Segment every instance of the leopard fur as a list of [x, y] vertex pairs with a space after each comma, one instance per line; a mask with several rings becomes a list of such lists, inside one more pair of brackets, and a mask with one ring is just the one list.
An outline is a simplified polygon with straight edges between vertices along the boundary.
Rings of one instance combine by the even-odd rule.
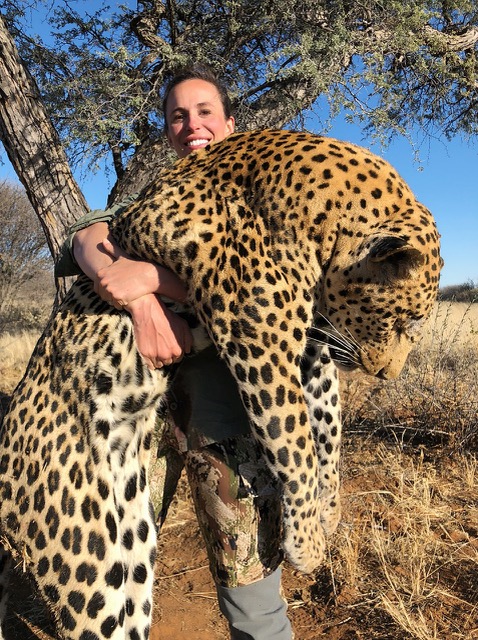
[[[325, 137], [286, 131], [258, 131], [234, 135], [211, 149], [191, 154], [151, 183], [131, 206], [118, 214], [109, 226], [118, 244], [133, 256], [161, 263], [175, 272], [189, 287], [188, 309], [200, 320], [197, 337], [204, 328], [235, 377], [256, 438], [283, 491], [283, 548], [294, 566], [309, 573], [323, 558], [324, 536], [336, 528], [340, 515], [339, 490], [340, 405], [336, 364], [384, 378], [397, 376], [435, 300], [441, 265], [438, 234], [432, 217], [388, 163], [363, 148]], [[80, 276], [42, 336], [14, 396], [0, 432], [0, 538], [3, 542], [0, 564], [5, 596], [7, 569], [13, 557], [22, 562], [55, 615], [62, 637], [77, 640], [147, 638], [150, 627], [156, 531], [149, 495], [148, 467], [156, 410], [168, 387], [168, 371], [149, 371], [136, 349], [130, 317], [100, 301], [87, 278]]]

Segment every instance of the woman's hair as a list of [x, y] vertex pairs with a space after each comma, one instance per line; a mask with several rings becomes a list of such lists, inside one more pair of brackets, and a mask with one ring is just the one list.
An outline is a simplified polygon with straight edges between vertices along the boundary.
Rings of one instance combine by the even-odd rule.
[[200, 63], [196, 63], [191, 65], [180, 68], [171, 79], [166, 86], [164, 93], [162, 106], [163, 110], [164, 124], [166, 130], [168, 126], [166, 115], [167, 103], [170, 93], [175, 86], [187, 80], [194, 79], [203, 80], [215, 86], [219, 94], [223, 107], [226, 119], [232, 116], [232, 105], [226, 87], [216, 75], [212, 68], [205, 64]]

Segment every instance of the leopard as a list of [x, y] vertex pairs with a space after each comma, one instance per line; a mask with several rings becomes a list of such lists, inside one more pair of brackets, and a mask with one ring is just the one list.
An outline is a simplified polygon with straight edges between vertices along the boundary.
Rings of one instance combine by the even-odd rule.
[[[442, 263], [439, 234], [433, 217], [389, 163], [365, 148], [314, 133], [283, 130], [241, 132], [179, 161], [153, 178], [134, 202], [120, 210], [109, 223], [113, 239], [131, 256], [166, 266], [185, 283], [189, 297], [177, 310], [190, 320], [197, 351], [211, 342], [234, 376], [262, 456], [280, 486], [282, 505], [282, 547], [289, 562], [299, 571], [313, 572], [323, 560], [326, 541], [340, 521], [340, 460], [341, 414], [339, 370], [356, 370], [385, 380], [398, 376], [435, 302]], [[164, 402], [174, 367], [148, 369], [137, 348], [130, 315], [100, 300], [87, 276], [79, 276], [40, 337], [23, 377], [14, 392], [0, 431], [0, 591], [2, 614], [6, 604], [9, 572], [14, 565], [23, 568], [52, 612], [60, 637], [71, 640], [147, 638], [150, 630], [157, 532], [149, 485], [149, 471], [158, 407]]]

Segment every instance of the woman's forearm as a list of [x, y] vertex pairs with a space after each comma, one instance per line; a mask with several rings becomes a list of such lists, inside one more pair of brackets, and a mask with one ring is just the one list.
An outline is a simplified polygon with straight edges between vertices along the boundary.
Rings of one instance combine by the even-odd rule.
[[159, 294], [178, 301], [184, 301], [187, 296], [187, 290], [177, 276], [167, 268], [150, 262], [136, 260], [130, 257], [109, 239], [109, 232], [107, 223], [99, 222], [77, 232], [73, 241], [73, 251], [75, 259], [82, 270], [94, 283], [95, 289], [103, 299], [114, 304], [122, 306], [144, 295], [152, 293]]

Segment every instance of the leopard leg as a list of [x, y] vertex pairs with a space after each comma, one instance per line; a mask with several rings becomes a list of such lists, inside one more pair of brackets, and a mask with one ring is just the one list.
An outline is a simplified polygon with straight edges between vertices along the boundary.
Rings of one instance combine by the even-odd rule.
[[148, 638], [151, 624], [153, 583], [154, 579], [154, 565], [156, 554], [157, 531], [148, 480], [151, 439], [151, 429], [154, 424], [155, 416], [148, 424], [140, 425], [136, 423], [135, 432], [143, 435], [137, 438], [136, 442], [130, 442], [128, 447], [117, 456], [114, 452], [112, 457], [116, 471], [114, 485], [115, 499], [120, 517], [119, 530], [125, 579], [124, 589], [125, 601], [125, 638]]
[[303, 390], [308, 408], [310, 421], [316, 447], [319, 464], [319, 493], [322, 506], [320, 515], [322, 527], [327, 534], [333, 533], [339, 524], [341, 514], [339, 489], [340, 485], [339, 471], [341, 430], [341, 416], [338, 375], [336, 366], [331, 358], [327, 347], [309, 342], [301, 365]]
[[[320, 520], [321, 501], [320, 496], [318, 461], [306, 401], [301, 383], [300, 356], [289, 350], [278, 350], [273, 359], [262, 364], [247, 358], [248, 348], [254, 353], [261, 354], [263, 350], [259, 343], [250, 343], [247, 350], [243, 344], [239, 348], [232, 342], [228, 347], [229, 353], [223, 354], [237, 381], [243, 403], [250, 416], [251, 428], [272, 474], [280, 483], [283, 513], [283, 548], [289, 560], [299, 571], [312, 572], [323, 561], [325, 546], [324, 532]], [[305, 349], [305, 344], [297, 344], [297, 352], [302, 354]]]
[[[81, 482], [71, 472], [65, 475], [60, 487], [62, 498], [62, 532], [59, 542], [46, 541], [46, 547], [39, 550], [44, 544], [43, 538], [36, 537], [30, 546], [30, 553], [34, 566], [30, 567], [43, 595], [58, 619], [61, 636], [67, 640], [82, 640], [86, 638], [121, 640], [128, 638], [148, 638], [152, 608], [151, 601], [156, 537], [153, 512], [149, 505], [149, 488], [147, 482], [149, 451], [151, 445], [150, 428], [154, 423], [155, 411], [144, 414], [114, 421], [101, 448], [92, 442], [96, 457], [94, 466], [87, 462], [80, 467], [86, 470], [86, 481]], [[36, 530], [32, 521], [29, 528], [33, 534]], [[96, 430], [93, 420], [91, 432]]]
[[46, 515], [47, 535], [40, 529], [37, 514], [31, 513], [27, 518], [23, 543], [18, 542], [16, 553], [26, 559], [25, 567], [33, 577], [43, 598], [57, 621], [59, 636], [65, 640], [82, 640], [87, 637], [102, 640], [125, 640], [125, 583], [123, 553], [120, 532], [121, 515], [116, 507], [111, 476], [94, 473], [91, 465], [84, 465], [88, 477], [83, 476], [81, 486], [77, 475], [75, 484], [72, 469], [68, 467], [57, 485], [62, 499], [57, 508], [51, 507]]

